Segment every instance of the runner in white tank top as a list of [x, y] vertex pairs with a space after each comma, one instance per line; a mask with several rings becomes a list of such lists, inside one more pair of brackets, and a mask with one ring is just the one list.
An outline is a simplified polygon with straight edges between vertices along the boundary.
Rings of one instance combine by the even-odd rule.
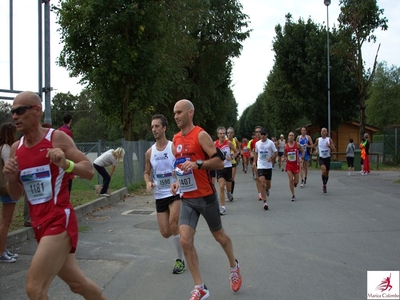
[[331, 138], [327, 136], [327, 129], [322, 127], [321, 132], [321, 137], [316, 139], [315, 143], [314, 148], [317, 147], [318, 151], [319, 159], [319, 163], [322, 171], [323, 193], [327, 193], [327, 189], [326, 186], [329, 178], [329, 174], [331, 158], [331, 152], [337, 151], [336, 150], [335, 146], [332, 139]]
[[179, 216], [181, 203], [179, 193], [175, 197], [171, 192], [170, 187], [176, 180], [174, 173], [175, 155], [175, 150], [172, 142], [167, 140], [166, 135], [166, 131], [168, 123], [164, 115], [159, 114], [152, 116], [151, 129], [156, 141], [152, 147], [148, 149], [145, 155], [145, 166], [144, 179], [146, 183], [147, 192], [150, 192], [154, 187], [154, 194], [156, 202], [157, 217], [159, 226], [160, 233], [164, 238], [168, 238], [173, 235], [173, 242], [177, 255], [173, 270], [173, 274], [182, 274], [185, 270], [185, 266], [182, 249], [180, 241], [179, 226]]

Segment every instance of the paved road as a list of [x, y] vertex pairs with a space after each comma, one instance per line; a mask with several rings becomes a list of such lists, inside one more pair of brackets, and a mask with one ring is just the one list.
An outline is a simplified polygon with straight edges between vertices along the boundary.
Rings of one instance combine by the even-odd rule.
[[[367, 299], [367, 270], [400, 270], [400, 219], [400, 184], [392, 183], [400, 178], [399, 172], [375, 172], [371, 175], [348, 177], [345, 172], [331, 171], [327, 194], [322, 194], [320, 172], [311, 170], [306, 188], [296, 190], [297, 202], [291, 202], [286, 172], [274, 171], [269, 201], [270, 211], [264, 211], [255, 191], [255, 185], [251, 174], [244, 174], [239, 168], [233, 202], [227, 204], [227, 215], [223, 216], [223, 225], [233, 240], [236, 256], [240, 261], [243, 278], [243, 286], [239, 293], [231, 292], [228, 280], [229, 265], [219, 245], [214, 241], [204, 221], [200, 221], [195, 241], [199, 256], [203, 278], [210, 291], [210, 299], [241, 299], [252, 300], [275, 299]], [[151, 196], [136, 196], [114, 204], [79, 221], [81, 231], [77, 253], [80, 265], [86, 274], [100, 285], [109, 299], [122, 300], [189, 299], [193, 283], [189, 272], [179, 275], [172, 275], [172, 266], [175, 258], [171, 240], [165, 240], [160, 236]], [[26, 272], [36, 247], [36, 241], [28, 241], [15, 246], [14, 250], [20, 255], [16, 264], [0, 264], [0, 300], [26, 299], [24, 288]], [[82, 299], [70, 293], [65, 284], [57, 279], [53, 282], [49, 295], [51, 299]]]

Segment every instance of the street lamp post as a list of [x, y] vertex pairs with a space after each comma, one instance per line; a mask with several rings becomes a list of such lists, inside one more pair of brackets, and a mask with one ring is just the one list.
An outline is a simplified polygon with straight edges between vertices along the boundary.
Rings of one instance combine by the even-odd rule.
[[324, 0], [324, 4], [326, 5], [327, 9], [327, 66], [328, 92], [328, 136], [331, 137], [331, 121], [330, 102], [330, 66], [329, 47], [329, 13], [328, 8], [331, 3], [331, 0]]

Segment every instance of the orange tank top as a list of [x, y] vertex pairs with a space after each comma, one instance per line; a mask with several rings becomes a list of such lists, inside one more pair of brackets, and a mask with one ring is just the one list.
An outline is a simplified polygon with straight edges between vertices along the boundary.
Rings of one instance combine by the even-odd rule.
[[208, 159], [208, 155], [204, 151], [198, 139], [198, 135], [203, 129], [196, 125], [186, 136], [182, 136], [181, 131], [174, 136], [173, 140], [176, 151], [175, 151], [177, 175], [181, 191], [183, 192], [182, 197], [186, 199], [204, 197], [212, 194], [215, 192], [215, 188], [211, 181], [211, 178], [208, 170], [198, 169], [185, 173], [184, 174], [179, 172], [179, 167], [185, 160], [195, 161], [199, 159], [204, 160]]

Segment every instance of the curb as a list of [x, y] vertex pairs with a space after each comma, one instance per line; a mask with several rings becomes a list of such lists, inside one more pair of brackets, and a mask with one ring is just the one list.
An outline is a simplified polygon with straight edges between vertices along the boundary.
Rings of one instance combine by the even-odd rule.
[[[98, 208], [106, 206], [114, 203], [119, 201], [125, 197], [128, 193], [127, 188], [125, 187], [114, 192], [108, 197], [104, 197], [98, 198], [92, 201], [79, 206], [75, 207], [76, 216], [78, 220], [82, 219], [86, 214], [94, 211]], [[28, 227], [26, 228], [22, 228], [8, 233], [6, 245], [9, 247], [18, 244], [31, 239], [35, 239], [35, 236], [32, 227]]]

